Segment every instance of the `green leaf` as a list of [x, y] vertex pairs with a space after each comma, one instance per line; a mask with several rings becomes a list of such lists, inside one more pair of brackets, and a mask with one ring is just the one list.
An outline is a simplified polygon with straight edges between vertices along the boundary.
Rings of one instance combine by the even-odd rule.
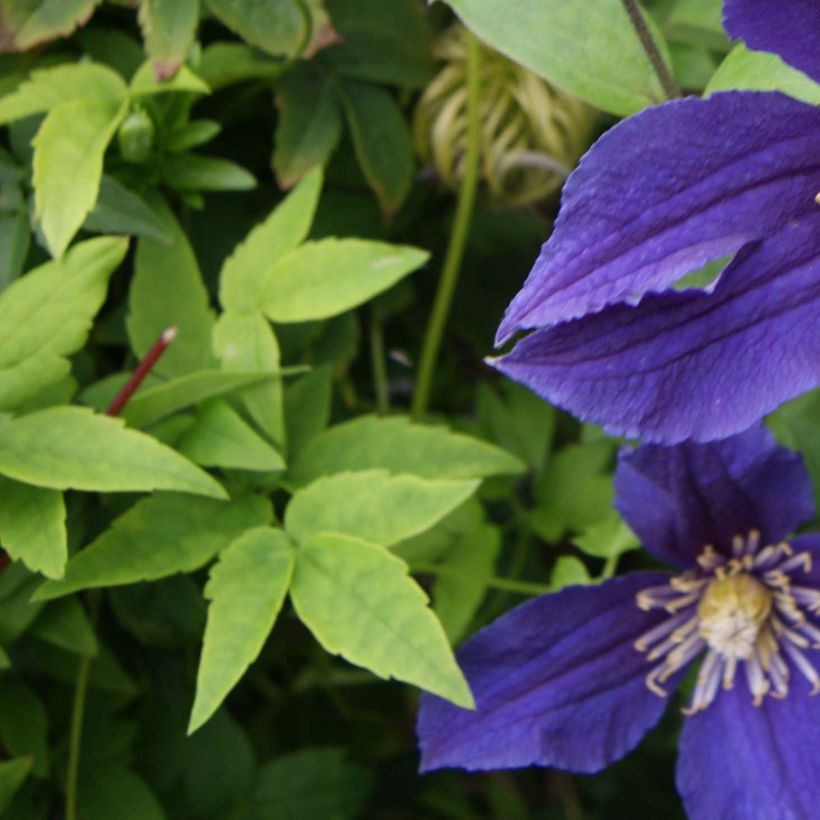
[[728, 41], [722, 22], [722, 0], [677, 0], [665, 23], [665, 29], [670, 39], [682, 42], [705, 46], [715, 50], [728, 50]]
[[315, 169], [276, 207], [264, 221], [256, 225], [225, 261], [220, 274], [220, 301], [225, 309], [240, 312], [249, 312], [257, 309], [261, 292], [267, 277], [278, 262], [301, 244], [307, 235], [315, 214], [323, 179], [321, 169]]
[[390, 93], [381, 88], [351, 80], [347, 80], [339, 85], [356, 155], [369, 185], [373, 189], [386, 216], [391, 217], [398, 209], [409, 192], [412, 182], [414, 167], [413, 153], [410, 135], [405, 117]]
[[27, 213], [21, 210], [20, 212], [10, 212], [0, 214], [0, 292], [17, 279], [22, 272], [30, 242], [29, 223]]
[[37, 70], [13, 92], [0, 99], [0, 123], [7, 123], [48, 111], [61, 104], [77, 100], [95, 101], [116, 106], [125, 99], [127, 89], [122, 79], [116, 72], [105, 66], [88, 62], [54, 66]]
[[288, 474], [289, 482], [295, 486], [302, 486], [321, 476], [342, 471], [382, 468], [394, 473], [409, 473], [427, 478], [468, 479], [503, 474], [519, 474], [525, 466], [509, 453], [478, 439], [452, 432], [445, 428], [415, 424], [405, 417], [382, 418], [374, 416], [362, 416], [354, 420], [337, 425], [315, 437], [300, 454]]
[[23, 51], [45, 42], [71, 34], [75, 28], [85, 23], [100, 0], [5, 0], [0, 25], [0, 51]]
[[414, 247], [355, 239], [328, 239], [306, 243], [281, 259], [268, 273], [260, 297], [261, 309], [273, 322], [296, 322], [328, 318], [357, 306], [390, 287], [405, 276], [423, 265], [429, 259], [429, 253]]
[[31, 773], [35, 776], [41, 778], [47, 775], [49, 765], [48, 724], [46, 711], [42, 702], [34, 692], [17, 679], [3, 678], [0, 682], [0, 738], [6, 751], [13, 757], [29, 757], [32, 761]]
[[247, 42], [271, 54], [295, 56], [304, 48], [311, 33], [312, 21], [305, 18], [303, 9], [307, 8], [306, 3], [298, 4], [288, 0], [267, 0], [263, 4], [253, 0], [205, 0], [205, 4], [221, 22]]
[[0, 762], [0, 811], [4, 811], [11, 799], [20, 787], [27, 776], [32, 766], [32, 760], [29, 756], [6, 761]]
[[346, 759], [344, 751], [332, 748], [306, 748], [274, 759], [260, 769], [256, 785], [251, 796], [247, 820], [336, 820], [353, 820], [360, 818], [372, 786], [372, 775], [367, 769]]
[[106, 237], [79, 243], [60, 260], [47, 263], [31, 271], [0, 294], [0, 315], [3, 319], [0, 329], [0, 410], [13, 410], [52, 381], [57, 381], [69, 371], [69, 365], [61, 356], [76, 352], [84, 344], [93, 318], [105, 298], [108, 279], [124, 257], [128, 244], [124, 239]]
[[122, 415], [131, 426], [145, 427], [177, 411], [206, 400], [224, 395], [277, 378], [280, 373], [262, 372], [231, 372], [208, 370], [188, 374], [151, 388], [140, 391], [129, 402]]
[[65, 524], [66, 513], [62, 493], [17, 482], [0, 476], [0, 543], [13, 560], [22, 560], [32, 572], [41, 572], [52, 579], [62, 577], [67, 559], [67, 538]]
[[156, 76], [160, 79], [170, 78], [176, 73], [193, 43], [199, 18], [199, 0], [179, 0], [169, 3], [162, 0], [140, 0], [139, 20], [145, 42], [145, 48]]
[[289, 188], [297, 182], [310, 170], [326, 164], [337, 145], [341, 134], [342, 121], [340, 100], [336, 89], [328, 76], [318, 75], [306, 65], [298, 64], [276, 84], [276, 99], [279, 112], [275, 135], [272, 163], [280, 187]]
[[496, 0], [447, 0], [449, 4], [467, 26], [489, 45], [547, 79], [595, 106], [618, 116], [627, 116], [664, 99], [664, 94], [620, 0], [513, 0], [505, 5], [504, 13], [500, 13]]
[[10, 477], [36, 486], [62, 490], [69, 489], [110, 492], [124, 491], [175, 490], [220, 498], [225, 496], [224, 490], [215, 480], [177, 453], [145, 434], [125, 428], [123, 420], [95, 414], [86, 408], [63, 406], [51, 408], [13, 419], [0, 426], [0, 472]]
[[807, 468], [811, 475], [818, 509], [820, 509], [820, 390], [816, 389], [785, 404], [771, 415], [767, 421], [781, 444], [801, 452]]
[[252, 527], [264, 525], [270, 522], [272, 515], [269, 503], [262, 498], [250, 496], [228, 502], [220, 502], [178, 494], [159, 494], [139, 501], [88, 546], [76, 554], [68, 564], [64, 578], [59, 581], [49, 581], [40, 586], [33, 597], [39, 601], [60, 597], [81, 589], [129, 584], [162, 578], [181, 572], [191, 572], [204, 565], [241, 533]]
[[435, 613], [439, 618], [451, 644], [458, 643], [464, 635], [476, 611], [485, 597], [487, 584], [494, 574], [496, 560], [501, 548], [501, 536], [498, 528], [482, 522], [477, 528], [466, 531], [445, 557], [442, 571], [437, 579], [432, 592]]
[[210, 141], [221, 132], [222, 126], [218, 121], [201, 119], [182, 123], [162, 137], [162, 147], [168, 151], [181, 153]]
[[109, 101], [82, 99], [61, 104], [51, 109], [34, 139], [34, 158], [35, 216], [39, 220], [49, 248], [54, 257], [60, 257], [96, 202], [103, 170], [103, 156], [107, 147], [126, 111], [125, 100], [115, 103]]
[[134, 275], [129, 292], [129, 309], [126, 326], [133, 350], [139, 358], [144, 357], [164, 330], [172, 325], [178, 328], [178, 336], [153, 369], [158, 375], [177, 376], [209, 367], [213, 361], [210, 343], [214, 317], [195, 255], [186, 235], [165, 202], [157, 196], [150, 201], [165, 225], [172, 244], [141, 237], [137, 246]]
[[606, 516], [590, 526], [580, 534], [573, 538], [573, 543], [586, 554], [605, 559], [620, 555], [625, 552], [636, 549], [640, 546], [639, 540], [620, 516], [617, 511], [613, 509], [608, 512]]
[[358, 538], [332, 533], [319, 533], [299, 548], [290, 594], [298, 615], [328, 652], [341, 655], [352, 663], [366, 667], [380, 677], [391, 677], [411, 683], [464, 707], [473, 708], [473, 700], [466, 682], [455, 661], [441, 626], [428, 606], [426, 593], [407, 575], [407, 565], [381, 547]]
[[85, 820], [166, 820], [166, 815], [158, 799], [142, 778], [133, 772], [118, 764], [108, 766], [93, 776], [82, 776], [79, 795], [80, 816]]
[[[228, 310], [219, 317], [213, 331], [213, 348], [225, 371], [250, 371], [278, 373], [280, 369], [280, 353], [278, 343], [270, 324], [261, 314], [255, 313], [242, 314]], [[272, 441], [281, 448], [285, 445], [283, 406], [283, 390], [281, 378], [272, 378], [266, 382], [241, 390], [239, 397], [252, 418]]]
[[209, 157], [190, 154], [179, 154], [163, 156], [159, 168], [159, 172], [164, 182], [171, 187], [181, 191], [240, 191], [254, 188], [257, 183], [253, 175], [238, 164], [218, 157]]
[[210, 88], [204, 80], [185, 65], [180, 66], [171, 78], [164, 79], [158, 78], [150, 63], [145, 62], [135, 73], [129, 85], [130, 96], [137, 98], [172, 92], [180, 92], [201, 95], [210, 93]]
[[593, 582], [585, 565], [576, 556], [562, 556], [557, 560], [551, 576], [550, 583], [551, 588], [556, 592], [568, 586], [579, 585], [587, 585]]
[[739, 43], [726, 57], [708, 83], [705, 94], [711, 94], [718, 91], [738, 89], [743, 90], [778, 91], [813, 105], [820, 105], [820, 85], [801, 72], [787, 65], [776, 54], [749, 50]]
[[318, 533], [331, 532], [354, 536], [389, 547], [428, 529], [473, 494], [480, 483], [476, 480], [459, 481], [424, 479], [410, 475], [391, 475], [385, 470], [370, 470], [359, 472], [347, 472], [319, 479], [294, 494], [286, 510], [285, 529], [299, 543]]
[[280, 454], [248, 425], [237, 412], [224, 402], [213, 401], [201, 406], [194, 424], [182, 438], [177, 449], [199, 465], [259, 471], [284, 471], [285, 463]]
[[122, 233], [148, 237], [167, 245], [173, 241], [174, 237], [168, 226], [140, 196], [112, 177], [103, 176], [95, 206], [86, 219], [83, 226], [86, 230], [104, 233]]
[[215, 91], [232, 84], [249, 80], [274, 78], [291, 66], [287, 61], [274, 60], [262, 54], [258, 50], [237, 42], [217, 42], [208, 46], [203, 50], [198, 69], [200, 75], [214, 92]]
[[288, 447], [288, 454], [292, 456], [301, 452], [304, 446], [326, 427], [330, 418], [332, 394], [332, 372], [330, 366], [322, 366], [315, 369], [285, 387], [284, 394], [284, 403], [286, 426], [286, 439]]
[[408, 88], [419, 88], [427, 83], [432, 72], [430, 30], [423, 7], [412, 0], [395, 0], [391, 3], [380, 0], [327, 0], [328, 11], [339, 36], [339, 42], [322, 51], [321, 60], [343, 75], [378, 84], [388, 84]]
[[30, 627], [30, 634], [59, 648], [77, 655], [92, 657], [98, 654], [99, 648], [93, 628], [83, 608], [76, 597], [68, 597], [48, 603]]
[[196, 696], [188, 728], [189, 735], [209, 719], [258, 655], [279, 613], [292, 576], [295, 550], [282, 530], [260, 527], [245, 532], [223, 551], [217, 564], [212, 569], [204, 594], [211, 601], [197, 680]]

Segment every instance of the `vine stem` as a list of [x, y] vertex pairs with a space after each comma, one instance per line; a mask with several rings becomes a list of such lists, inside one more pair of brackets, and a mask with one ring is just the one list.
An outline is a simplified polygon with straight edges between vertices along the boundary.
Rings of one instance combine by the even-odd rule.
[[371, 305], [369, 315], [369, 330], [376, 409], [379, 416], [388, 415], [390, 408], [390, 402], [389, 389], [385, 359], [383, 328], [376, 308]]
[[[551, 586], [520, 581], [510, 578], [489, 577], [480, 579], [488, 587], [531, 597], [542, 595], [553, 590]], [[413, 565], [412, 570], [415, 573], [437, 575], [442, 575], [461, 578], [470, 576], [446, 566], [436, 565]]]
[[[78, 781], [86, 698], [91, 660], [91, 656], [83, 655], [79, 662], [75, 681], [69, 739], [69, 747], [65, 787], [65, 820], [77, 820], [77, 801]], [[178, 329], [173, 325], [163, 332], [134, 371], [106, 410], [106, 415], [114, 417], [120, 414], [132, 396], [177, 335]], [[100, 602], [99, 590], [93, 590], [88, 597], [91, 623], [95, 626]]]
[[635, 31], [666, 96], [669, 99], [680, 97], [681, 93], [659, 50], [643, 16], [638, 0], [622, 0], [623, 5], [629, 17], [631, 23]]
[[475, 35], [469, 32], [467, 43], [467, 142], [463, 175], [458, 194], [456, 210], [443, 266], [434, 302], [421, 350], [418, 373], [411, 406], [411, 416], [417, 420], [426, 414], [433, 385], [436, 363], [460, 270], [472, 217], [479, 174], [480, 146], [480, 45]]

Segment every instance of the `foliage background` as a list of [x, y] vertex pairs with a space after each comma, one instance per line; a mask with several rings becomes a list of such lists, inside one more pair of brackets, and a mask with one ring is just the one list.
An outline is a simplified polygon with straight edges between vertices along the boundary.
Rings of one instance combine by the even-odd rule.
[[[637, 751], [599, 776], [577, 777], [554, 771], [418, 775], [413, 727], [418, 689], [367, 672], [430, 686], [424, 663], [432, 664], [446, 691], [457, 698], [460, 684], [442, 633], [393, 554], [411, 568], [453, 644], [526, 597], [648, 563], [610, 507], [616, 441], [552, 409], [484, 366], [502, 310], [519, 287], [557, 212], [559, 180], [539, 181], [529, 202], [507, 201], [492, 186], [490, 157], [533, 148], [484, 135], [478, 196], [424, 426], [407, 426], [415, 369], [454, 221], [454, 188], [463, 183], [463, 122], [440, 122], [433, 136], [415, 106], [442, 67], [435, 45], [458, 13], [479, 37], [557, 85], [534, 85], [558, 126], [566, 164], [617, 119], [663, 98], [656, 79], [617, 2], [517, 3], [517, 14], [501, 14], [491, 0], [423, 6], [414, 0], [205, 0], [122, 2], [5, 0], [0, 21], [0, 122], [0, 288], [0, 541], [10, 556], [0, 578], [0, 745], [0, 803], [14, 820], [74, 816], [90, 820], [345, 818], [590, 818], [681, 817], [672, 777], [679, 719], [673, 709]], [[817, 90], [798, 75], [726, 42], [714, 0], [658, 0], [645, 3], [659, 48], [686, 92], [770, 85], [817, 102]], [[370, 602], [360, 611], [341, 586], [321, 592], [298, 575], [309, 546], [364, 561], [359, 536], [375, 542], [377, 569], [351, 580]], [[100, 415], [165, 327], [174, 324], [180, 334], [124, 413], [125, 421], [188, 457], [185, 465]], [[816, 393], [782, 408], [771, 421], [783, 443], [803, 449], [816, 478], [820, 463]], [[354, 537], [344, 554], [317, 547], [308, 534], [328, 529]], [[540, 83], [486, 49], [505, 82]], [[220, 493], [191, 462], [210, 470], [233, 499], [225, 503], [180, 493]], [[451, 179], [429, 164], [438, 140], [449, 140]], [[532, 121], [543, 112], [521, 103], [514, 123], [534, 141]], [[399, 645], [416, 629], [425, 648], [403, 657]], [[85, 244], [93, 234], [133, 236], [128, 251], [117, 239]], [[392, 626], [382, 646], [374, 637], [380, 617]], [[281, 602], [296, 564], [294, 605]], [[515, 191], [534, 189], [525, 165]], [[211, 666], [199, 669], [203, 632]], [[348, 437], [335, 450], [323, 429]], [[95, 416], [65, 409], [79, 403], [97, 409]], [[310, 485], [324, 472], [338, 485]], [[93, 541], [98, 559], [78, 559]], [[186, 736], [193, 705], [197, 731]]]

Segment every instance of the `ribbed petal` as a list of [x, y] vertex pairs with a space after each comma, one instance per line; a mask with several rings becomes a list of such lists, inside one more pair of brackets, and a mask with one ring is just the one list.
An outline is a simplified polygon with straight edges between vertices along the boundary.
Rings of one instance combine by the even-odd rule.
[[814, 505], [811, 482], [800, 455], [779, 446], [769, 431], [760, 425], [725, 440], [703, 444], [689, 443], [675, 446], [643, 445], [633, 450], [621, 450], [614, 478], [616, 507], [643, 542], [645, 548], [661, 560], [676, 566], [690, 566], [707, 544], [728, 553], [735, 535], [745, 535], [752, 529], [760, 530], [763, 543], [776, 543], [814, 515]]
[[658, 291], [707, 262], [735, 252], [749, 241], [765, 237], [800, 214], [817, 207], [812, 199], [820, 189], [820, 110], [775, 93], [725, 92], [704, 99], [684, 99], [649, 108], [612, 128], [590, 149], [564, 187], [561, 212], [550, 240], [545, 244], [525, 284], [508, 309], [496, 335], [499, 345], [520, 329], [548, 327], [619, 302], [635, 302], [644, 292]]
[[795, 583], [810, 587], [814, 587], [820, 590], [820, 533], [807, 533], [788, 540], [796, 553], [807, 551], [812, 555], [812, 565], [808, 572], [803, 573], [799, 572], [793, 573], [793, 579]]
[[777, 53], [788, 63], [809, 75], [816, 81], [820, 82], [820, 6], [817, 0], [726, 0], [724, 7], [724, 20], [726, 29], [732, 37], [742, 39], [752, 49]]
[[817, 769], [817, 750], [820, 746], [820, 697], [808, 696], [809, 687], [804, 678], [795, 671], [787, 699], [779, 700], [767, 697], [757, 709], [744, 683], [737, 682], [733, 690], [721, 692], [715, 702], [704, 711], [687, 719], [682, 733], [677, 771], [677, 785], [690, 820], [816, 820], [820, 811], [820, 780]]
[[697, 289], [648, 296], [636, 307], [614, 306], [594, 315], [534, 333], [522, 340], [510, 354], [493, 361], [492, 365], [545, 398], [583, 418], [602, 424], [609, 432], [672, 444], [686, 439], [705, 440], [721, 438], [743, 430], [787, 400], [820, 384], [820, 208], [813, 204], [813, 211], [763, 242], [745, 247], [725, 270], [711, 294]]
[[521, 767], [532, 765], [554, 766], [580, 772], [598, 771], [633, 748], [662, 715], [667, 701], [649, 691], [643, 680], [652, 667], [633, 647], [633, 641], [664, 618], [656, 612], [639, 611], [634, 598], [641, 589], [666, 582], [667, 576], [657, 573], [636, 573], [592, 587], [574, 587], [524, 603], [481, 631], [458, 652], [458, 660], [470, 684], [477, 703], [476, 711], [463, 710], [432, 695], [423, 695], [418, 723], [423, 771], [453, 766], [473, 770]]

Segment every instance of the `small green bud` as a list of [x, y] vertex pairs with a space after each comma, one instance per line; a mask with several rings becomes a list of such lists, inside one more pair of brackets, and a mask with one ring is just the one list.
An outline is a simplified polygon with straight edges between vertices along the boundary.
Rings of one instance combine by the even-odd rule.
[[118, 141], [122, 157], [128, 162], [141, 163], [147, 160], [151, 153], [153, 146], [155, 129], [150, 116], [142, 109], [135, 109], [125, 118], [118, 131]]

